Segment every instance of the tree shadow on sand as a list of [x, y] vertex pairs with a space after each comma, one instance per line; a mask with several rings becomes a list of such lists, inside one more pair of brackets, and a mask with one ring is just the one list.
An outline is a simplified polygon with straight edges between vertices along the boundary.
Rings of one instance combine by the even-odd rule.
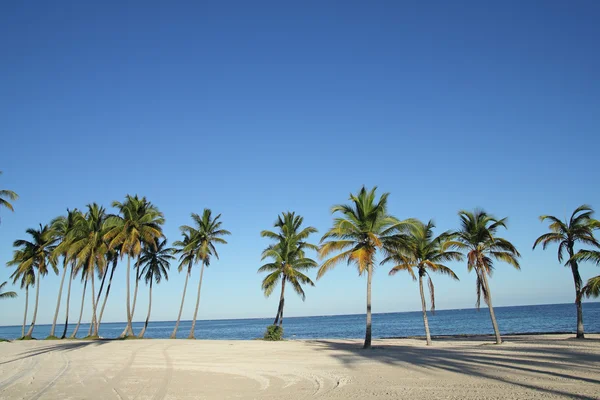
[[67, 352], [89, 347], [96, 347], [110, 342], [112, 340], [94, 340], [92, 341], [72, 341], [61, 343], [55, 343], [31, 349], [18, 354], [16, 358], [1, 362], [0, 365], [9, 364], [21, 360], [53, 352]]
[[[483, 378], [549, 394], [579, 399], [597, 398], [581, 394], [581, 383], [597, 385], [600, 391], [600, 379], [585, 377], [581, 372], [600, 374], [600, 352], [586, 345], [586, 341], [578, 341], [551, 339], [543, 342], [544, 347], [536, 347], [541, 340], [521, 338], [515, 340], [508, 336], [504, 345], [481, 344], [473, 343], [471, 338], [465, 341], [455, 340], [456, 347], [435, 347], [435, 341], [433, 347], [417, 344], [401, 344], [402, 340], [396, 340], [392, 343], [386, 343], [386, 340], [377, 341], [372, 349], [363, 349], [355, 343], [318, 340], [309, 342], [332, 351], [332, 356], [350, 368], [354, 368], [357, 364], [367, 362], [378, 362], [407, 368], [418, 367], [430, 370], [441, 370], [469, 376]], [[551, 381], [562, 381], [570, 391], [564, 391], [545, 387], [544, 382]], [[518, 378], [532, 378], [525, 382]], [[523, 343], [531, 344], [524, 348]]]

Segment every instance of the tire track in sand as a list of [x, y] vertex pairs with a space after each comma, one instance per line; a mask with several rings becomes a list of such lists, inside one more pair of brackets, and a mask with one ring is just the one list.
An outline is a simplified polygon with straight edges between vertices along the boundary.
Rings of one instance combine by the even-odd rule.
[[107, 396], [103, 396], [106, 398], [108, 397], [112, 397], [115, 395], [120, 399], [125, 399], [128, 397], [122, 393], [117, 387], [120, 381], [129, 373], [132, 366], [138, 353], [138, 352], [151, 346], [152, 345], [148, 345], [143, 347], [140, 347], [132, 351], [127, 361], [123, 367], [118, 371], [115, 374], [112, 378], [108, 378], [103, 372], [103, 375], [107, 378], [107, 382], [104, 388], [106, 388]]
[[[39, 370], [39, 363], [33, 358], [28, 358], [27, 361], [23, 360], [19, 368], [16, 373], [11, 376], [0, 383], [0, 394], [22, 378]], [[23, 364], [28, 364], [24, 366]]]
[[167, 390], [173, 375], [173, 366], [171, 358], [169, 356], [167, 351], [172, 345], [163, 347], [162, 352], [165, 358], [166, 368], [166, 372], [163, 381], [156, 392], [152, 398], [154, 400], [162, 400], [166, 395]]
[[42, 395], [52, 387], [55, 385], [55, 384], [69, 368], [70, 366], [70, 361], [63, 351], [61, 355], [65, 363], [63, 367], [58, 374], [56, 374], [54, 378], [40, 390], [29, 399], [31, 400], [35, 400], [39, 399]]

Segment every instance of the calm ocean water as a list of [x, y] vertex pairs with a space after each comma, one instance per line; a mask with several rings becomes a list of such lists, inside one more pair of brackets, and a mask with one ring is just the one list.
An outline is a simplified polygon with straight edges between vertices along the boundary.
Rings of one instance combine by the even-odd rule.
[[[576, 324], [575, 304], [559, 304], [555, 305], [500, 307], [495, 308], [499, 326], [502, 333], [560, 332], [574, 332]], [[285, 335], [287, 339], [344, 338], [364, 338], [365, 315], [341, 315], [337, 316], [291, 317], [284, 320]], [[493, 334], [488, 309], [482, 307], [479, 312], [474, 309], [450, 310], [436, 311], [435, 315], [429, 314], [429, 322], [432, 335], [487, 334]], [[222, 339], [245, 340], [262, 337], [266, 326], [273, 322], [273, 318], [261, 319], [209, 320], [197, 321], [195, 334], [198, 339]], [[424, 335], [422, 316], [420, 312], [385, 313], [373, 315], [373, 334], [374, 338], [413, 336]], [[584, 323], [586, 332], [600, 332], [600, 303], [584, 303]], [[174, 326], [174, 321], [156, 322], [151, 321], [146, 332], [146, 338], [168, 338]], [[125, 327], [125, 323], [102, 323], [99, 335], [106, 338], [117, 338]], [[0, 326], [0, 338], [14, 339], [21, 335], [21, 326]], [[51, 325], [36, 325], [33, 337], [44, 338], [49, 334]], [[181, 321], [178, 337], [186, 338], [191, 327], [191, 321]], [[81, 324], [78, 337], [86, 336], [89, 325]], [[144, 323], [134, 323], [134, 331], [138, 333]], [[69, 335], [75, 327], [71, 325], [68, 330]], [[56, 331], [62, 334], [62, 326]]]

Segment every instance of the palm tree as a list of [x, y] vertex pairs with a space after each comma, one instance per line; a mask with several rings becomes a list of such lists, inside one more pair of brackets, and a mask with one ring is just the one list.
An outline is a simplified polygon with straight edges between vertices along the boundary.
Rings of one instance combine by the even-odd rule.
[[317, 262], [305, 256], [305, 249], [318, 250], [318, 246], [305, 242], [311, 234], [317, 232], [316, 228], [310, 226], [300, 230], [303, 220], [302, 216], [296, 216], [294, 212], [284, 212], [275, 222], [274, 227], [278, 229], [278, 233], [266, 230], [261, 232], [261, 236], [273, 239], [278, 241], [266, 248], [263, 252], [261, 260], [269, 258], [273, 260], [259, 268], [258, 273], [269, 272], [262, 282], [262, 289], [267, 297], [272, 294], [277, 285], [281, 280], [281, 290], [278, 310], [273, 325], [283, 325], [284, 297], [286, 283], [288, 280], [296, 292], [304, 302], [305, 294], [302, 288], [302, 284], [314, 285], [313, 281], [301, 272], [318, 266]]
[[[9, 209], [10, 211], [14, 211], [14, 209], [10, 201], [14, 201], [18, 199], [18, 195], [14, 192], [9, 190], [0, 190], [0, 207], [4, 207]], [[2, 173], [2, 171], [0, 171], [0, 176]]]
[[[51, 225], [55, 234], [55, 238], [58, 242], [58, 243], [52, 255], [57, 258], [62, 255], [63, 259], [63, 270], [57, 298], [57, 303], [49, 338], [56, 338], [55, 334], [55, 330], [60, 307], [63, 288], [69, 261], [70, 260], [68, 254], [73, 238], [72, 232], [75, 225], [82, 216], [80, 212], [76, 209], [72, 210], [73, 211], [67, 209], [67, 215], [58, 217], [51, 222]], [[69, 306], [71, 282], [69, 280], [67, 302], [66, 308], [67, 308], [66, 320], [65, 324], [68, 325], [68, 310]]]
[[332, 214], [341, 213], [340, 217], [334, 219], [333, 227], [322, 237], [319, 252], [320, 257], [324, 258], [334, 252], [340, 253], [324, 261], [317, 274], [318, 279], [340, 262], [345, 262], [349, 265], [353, 263], [357, 266], [359, 274], [367, 273], [367, 303], [366, 330], [364, 348], [370, 348], [372, 332], [371, 323], [371, 283], [377, 250], [389, 246], [394, 239], [394, 236], [412, 224], [412, 220], [400, 221], [387, 213], [387, 202], [389, 193], [384, 193], [376, 202], [376, 186], [369, 191], [363, 186], [357, 195], [350, 194], [351, 205], [334, 205], [331, 210]]
[[127, 195], [123, 203], [116, 201], [111, 205], [119, 210], [120, 216], [111, 216], [108, 222], [110, 227], [105, 236], [109, 243], [109, 248], [113, 249], [119, 246], [121, 258], [127, 254], [127, 270], [126, 274], [127, 296], [126, 303], [127, 315], [127, 326], [120, 337], [133, 336], [131, 304], [130, 297], [130, 264], [131, 258], [139, 257], [143, 244], [154, 246], [156, 239], [162, 237], [162, 226], [165, 220], [162, 213], [144, 197], [133, 196]]
[[191, 273], [195, 258], [194, 247], [192, 244], [192, 239], [189, 233], [182, 229], [183, 240], [174, 242], [174, 246], [176, 247], [175, 252], [176, 254], [180, 254], [178, 270], [179, 274], [185, 267], [186, 271], [186, 274], [184, 286], [182, 294], [182, 298], [177, 320], [173, 331], [170, 338], [175, 340], [178, 329], [183, 309], [188, 281]]
[[434, 238], [433, 234], [434, 222], [429, 220], [427, 226], [418, 220], [410, 229], [409, 233], [401, 236], [386, 250], [387, 256], [380, 264], [392, 263], [396, 265], [390, 270], [389, 275], [393, 275], [400, 271], [407, 271], [413, 279], [417, 280], [413, 267], [417, 269], [424, 325], [427, 345], [431, 345], [431, 338], [427, 316], [427, 307], [424, 293], [423, 278], [427, 275], [431, 302], [431, 312], [435, 312], [435, 294], [433, 282], [430, 273], [434, 272], [447, 275], [454, 279], [459, 280], [455, 273], [448, 267], [442, 263], [450, 261], [463, 261], [462, 253], [448, 250], [454, 246], [450, 232], [445, 232]]
[[73, 238], [69, 248], [68, 257], [72, 257], [75, 262], [75, 273], [83, 268], [82, 276], [91, 282], [92, 318], [90, 324], [93, 327], [91, 331], [91, 336], [94, 337], [98, 336], [98, 330], [96, 314], [97, 307], [94, 277], [96, 270], [100, 276], [104, 273], [106, 266], [106, 254], [108, 250], [104, 237], [106, 230], [106, 221], [107, 215], [104, 208], [95, 203], [87, 205], [87, 211], [84, 218], [79, 218], [73, 229]]
[[195, 226], [182, 226], [180, 229], [188, 234], [191, 240], [186, 248], [181, 249], [183, 254], [189, 251], [193, 254], [193, 263], [197, 263], [201, 261], [201, 266], [196, 305], [190, 333], [187, 339], [195, 339], [195, 326], [199, 305], [204, 268], [210, 265], [211, 256], [219, 257], [214, 244], [228, 244], [222, 237], [230, 234], [230, 232], [221, 228], [222, 224], [220, 220], [221, 214], [213, 218], [211, 209], [204, 209], [202, 216], [192, 213], [192, 218]]
[[497, 344], [501, 344], [502, 342], [492, 303], [492, 298], [488, 278], [494, 269], [493, 260], [506, 262], [520, 271], [520, 266], [517, 258], [521, 256], [514, 245], [507, 240], [496, 236], [499, 228], [507, 228], [507, 218], [497, 219], [479, 208], [472, 212], [463, 210], [459, 212], [461, 227], [456, 233], [456, 247], [465, 250], [467, 254], [467, 267], [469, 272], [474, 270], [476, 274], [477, 301], [476, 305], [479, 310], [482, 293], [484, 301], [488, 306]]
[[17, 268], [10, 277], [13, 279], [13, 285], [20, 281], [20, 288], [25, 290], [26, 295], [25, 298], [25, 306], [23, 323], [22, 327], [21, 338], [25, 337], [25, 330], [27, 314], [28, 309], [29, 287], [35, 285], [35, 271], [33, 265], [30, 265], [28, 268], [24, 269]]
[[0, 299], [15, 298], [17, 297], [17, 293], [13, 291], [3, 291], [7, 283], [8, 282], [4, 282], [0, 284]]
[[578, 260], [575, 256], [575, 248], [576, 243], [580, 243], [598, 247], [600, 245], [593, 235], [593, 231], [597, 225], [596, 221], [592, 219], [593, 211], [591, 207], [587, 205], [582, 205], [573, 212], [569, 220], [562, 221], [554, 216], [546, 215], [540, 216], [541, 221], [549, 220], [551, 222], [549, 226], [550, 232], [540, 236], [534, 243], [533, 250], [537, 245], [541, 244], [544, 251], [550, 243], [558, 243], [558, 261], [562, 263], [565, 250], [568, 256], [565, 266], [570, 266], [575, 286], [575, 301], [577, 312], [577, 338], [584, 338], [584, 334], [583, 313], [581, 301], [582, 293], [582, 281], [578, 267]]
[[55, 261], [52, 255], [55, 239], [52, 229], [47, 225], [42, 226], [40, 223], [38, 230], [31, 228], [25, 231], [31, 236], [31, 240], [17, 240], [12, 244], [17, 249], [14, 253], [13, 259], [6, 264], [10, 266], [16, 266], [20, 272], [16, 275], [27, 274], [33, 268], [37, 269], [36, 284], [36, 297], [32, 321], [29, 329], [24, 338], [31, 339], [36, 320], [39, 300], [39, 290], [42, 277], [48, 274], [48, 269], [49, 265], [58, 275], [58, 269], [56, 268]]
[[141, 254], [139, 261], [143, 266], [142, 273], [145, 281], [149, 286], [149, 299], [148, 312], [144, 327], [143, 328], [138, 337], [143, 338], [148, 325], [151, 313], [152, 299], [152, 292], [153, 282], [159, 284], [162, 278], [168, 281], [168, 271], [170, 267], [170, 261], [176, 258], [172, 255], [175, 249], [167, 247], [167, 239], [162, 240], [156, 239], [155, 246], [145, 246]]
[[106, 254], [106, 259], [107, 265], [112, 263], [112, 266], [106, 291], [100, 312], [98, 318], [97, 324], [99, 330], [102, 320], [103, 314], [107, 301], [110, 291], [113, 278], [117, 265], [119, 257], [120, 251], [117, 247], [113, 249], [109, 249]]
[[[600, 275], [589, 279], [586, 284], [581, 290], [581, 296], [585, 295], [587, 297], [600, 297]], [[600, 251], [580, 250], [575, 256], [576, 259], [580, 261], [591, 261], [600, 266]]]

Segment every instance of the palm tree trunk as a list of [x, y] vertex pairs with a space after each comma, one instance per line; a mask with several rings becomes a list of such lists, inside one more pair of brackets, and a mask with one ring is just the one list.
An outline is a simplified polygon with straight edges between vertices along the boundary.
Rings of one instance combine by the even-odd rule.
[[[107, 274], [107, 270], [106, 269], [103, 271], [101, 285], [96, 297], [96, 302], [95, 309], [97, 313], [97, 308], [100, 302], [100, 298], [102, 293], [106, 278]], [[93, 320], [91, 326], [95, 327], [94, 328], [94, 336], [98, 336], [99, 330], [99, 325], [96, 316], [98, 315], [94, 314]], [[91, 334], [93, 332], [90, 332], [90, 336]]]
[[203, 278], [203, 274], [205, 266], [205, 265], [204, 261], [202, 264], [198, 288], [197, 300], [191, 328], [190, 333], [188, 337], [188, 339], [195, 339], [194, 332], [195, 334], [195, 327], [197, 315], [199, 307], [200, 298], [202, 282]]
[[66, 305], [66, 315], [64, 328], [63, 333], [61, 337], [62, 340], [66, 337], [66, 333], [68, 328], [69, 312], [70, 297], [71, 291], [71, 285], [73, 278], [73, 269], [74, 271], [73, 264], [71, 266], [70, 280], [69, 280], [67, 296]]
[[487, 278], [487, 274], [484, 270], [480, 269], [482, 277], [485, 287], [487, 295], [487, 298], [486, 298], [491, 319], [495, 335], [496, 340], [496, 344], [501, 344], [502, 340], [496, 319], [492, 303], [491, 293]]
[[55, 330], [58, 316], [60, 307], [62, 293], [63, 289], [64, 281], [66, 276], [67, 266], [67, 261], [66, 256], [63, 262], [63, 272], [59, 289], [56, 308], [53, 321], [49, 337], [54, 337], [55, 335]]
[[134, 292], [133, 301], [131, 309], [131, 318], [133, 321], [134, 312], [135, 312], [137, 296], [138, 292], [139, 281], [141, 277], [140, 278], [139, 271], [139, 259], [136, 265], [136, 279]]
[[25, 335], [25, 330], [26, 322], [28, 307], [28, 296], [29, 286], [27, 285], [25, 289], [26, 291], [26, 297], [25, 306], [24, 317], [23, 321], [21, 338], [23, 338]]
[[113, 275], [115, 271], [117, 265], [117, 261], [116, 258], [114, 262], [113, 260], [113, 267], [112, 267], [109, 280], [106, 293], [103, 302], [98, 319], [98, 329], [100, 328], [101, 320], [102, 320], [103, 314], [107, 301], [108, 296], [109, 296]]
[[41, 275], [38, 271], [38, 275], [36, 285], [36, 296], [34, 310], [32, 321], [27, 333], [25, 337], [31, 340], [33, 331], [36, 321], [38, 307], [39, 297], [39, 289], [41, 281]]
[[83, 292], [79, 318], [76, 326], [75, 329], [71, 335], [70, 338], [76, 338], [77, 333], [80, 326], [83, 313], [84, 307], [85, 294], [87, 285], [87, 279], [85, 279], [84, 284]]
[[283, 313], [284, 301], [284, 293], [285, 289], [286, 277], [284, 276], [282, 280], [282, 286], [278, 308], [277, 314], [274, 322], [273, 325], [277, 325], [279, 322], [279, 326], [282, 326]]
[[371, 347], [372, 335], [372, 326], [371, 303], [371, 292], [373, 268], [372, 263], [368, 264], [367, 279], [367, 304], [366, 327], [365, 339], [363, 347], [366, 349]]
[[578, 266], [577, 262], [573, 260], [574, 252], [573, 246], [570, 245], [568, 249], [569, 255], [571, 260], [570, 264], [574, 281], [576, 294], [576, 298], [575, 302], [577, 311], [577, 327], [576, 338], [581, 339], [585, 339], [584, 332], [583, 314], [582, 305], [582, 297], [581, 288], [582, 282], [581, 277], [578, 270]]
[[424, 324], [426, 336], [426, 342], [428, 346], [432, 344], [429, 327], [426, 308], [426, 303], [424, 294], [423, 281], [423, 277], [421, 273], [419, 273], [419, 285], [421, 300]]
[[126, 283], [127, 287], [126, 293], [127, 293], [126, 297], [127, 305], [127, 324], [125, 329], [120, 336], [121, 338], [134, 335], [131, 322], [131, 310], [130, 305], [131, 307], [130, 298], [130, 257], [132, 256], [128, 255], [127, 262]]
[[92, 332], [93, 336], [97, 336], [98, 332], [96, 328], [96, 299], [94, 279], [94, 271], [92, 270], [90, 274], [91, 276], [92, 293], [91, 297], [92, 303], [92, 318], [90, 324], [90, 328], [93, 328]]
[[174, 329], [170, 337], [171, 339], [175, 339], [180, 321], [184, 304], [189, 275], [190, 275], [190, 268], [186, 274], [186, 276], [182, 298], [182, 299], [178, 316]]
[[143, 338], [148, 325], [151, 313], [152, 299], [152, 291], [153, 281], [151, 278], [149, 288], [149, 305], [148, 312], [144, 327], [143, 328], [138, 337]]

